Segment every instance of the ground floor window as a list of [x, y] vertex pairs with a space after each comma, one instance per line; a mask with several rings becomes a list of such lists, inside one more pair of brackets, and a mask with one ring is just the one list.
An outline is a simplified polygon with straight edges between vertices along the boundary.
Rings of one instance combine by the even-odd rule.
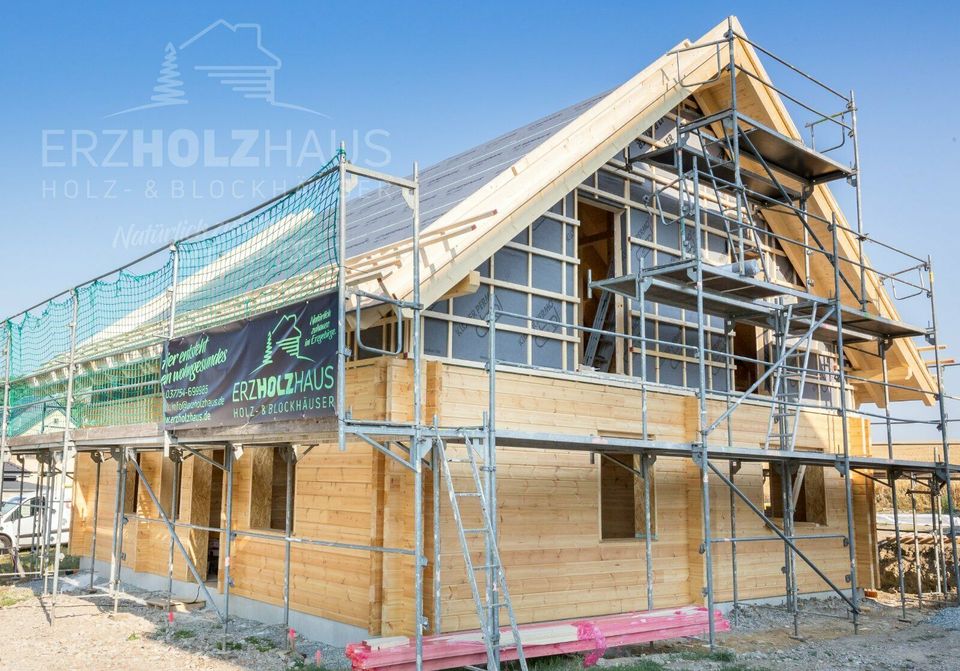
[[[823, 525], [827, 524], [826, 513], [826, 496], [823, 466], [792, 466], [791, 472], [794, 516], [794, 521], [811, 523]], [[774, 518], [783, 518], [784, 491], [783, 470], [780, 464], [769, 464], [765, 470], [764, 488], [765, 510], [768, 516]]]
[[[641, 456], [632, 454], [599, 455], [601, 540], [614, 539], [643, 538], [645, 534], [646, 522], [644, 483], [641, 473]], [[654, 471], [651, 464], [647, 474], [650, 481], [650, 527], [652, 536], [656, 534], [656, 507]]]
[[[250, 528], [283, 531], [286, 527], [286, 504], [288, 492], [287, 463], [287, 449], [278, 447], [251, 448], [251, 495]], [[291, 502], [293, 499], [295, 478], [291, 477], [289, 481]]]

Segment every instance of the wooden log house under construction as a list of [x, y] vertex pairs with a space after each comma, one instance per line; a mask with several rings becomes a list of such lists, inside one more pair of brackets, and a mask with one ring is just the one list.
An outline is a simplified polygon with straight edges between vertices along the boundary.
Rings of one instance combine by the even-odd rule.
[[[418, 652], [424, 635], [481, 629], [486, 656], [515, 657], [526, 624], [671, 608], [778, 599], [796, 614], [800, 596], [829, 593], [845, 599], [855, 628], [863, 590], [879, 584], [873, 490], [910, 476], [955, 506], [945, 481], [954, 478], [944, 421], [941, 456], [910, 461], [872, 452], [872, 444], [900, 423], [895, 402], [918, 401], [943, 420], [942, 369], [923, 360], [922, 348], [937, 344], [935, 328], [903, 322], [895, 296], [906, 296], [933, 315], [933, 277], [929, 259], [882, 247], [900, 266], [883, 270], [870, 265], [861, 216], [855, 102], [751, 42], [733, 17], [695, 41], [685, 40], [622, 85], [402, 179], [354, 166], [343, 154], [309, 181], [253, 213], [194, 237], [6, 321], [3, 457], [40, 456], [50, 492], [74, 478], [70, 549], [119, 590], [119, 580], [191, 598], [198, 594], [221, 613], [281, 622], [337, 645], [378, 636], [408, 636]], [[202, 427], [165, 422], [161, 360], [167, 342], [329, 293], [336, 298], [336, 391], [330, 411], [309, 417]], [[818, 95], [815, 106], [772, 81], [763, 63]], [[847, 191], [855, 214], [844, 215], [832, 190]], [[703, 631], [713, 645], [718, 620], [711, 616]]]

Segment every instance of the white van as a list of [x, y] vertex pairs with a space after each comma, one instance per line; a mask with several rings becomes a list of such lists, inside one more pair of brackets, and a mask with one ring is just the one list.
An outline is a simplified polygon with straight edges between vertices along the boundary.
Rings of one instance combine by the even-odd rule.
[[[38, 494], [25, 494], [21, 496], [15, 496], [3, 502], [0, 508], [0, 548], [16, 546], [22, 549], [41, 543], [45, 497]], [[57, 525], [55, 521], [58, 515], [58, 499], [54, 499], [51, 506], [46, 506], [47, 524], [47, 544], [55, 544], [57, 539]], [[66, 544], [69, 539], [71, 508], [70, 492], [68, 491], [64, 501], [62, 518], [60, 518], [61, 542]]]

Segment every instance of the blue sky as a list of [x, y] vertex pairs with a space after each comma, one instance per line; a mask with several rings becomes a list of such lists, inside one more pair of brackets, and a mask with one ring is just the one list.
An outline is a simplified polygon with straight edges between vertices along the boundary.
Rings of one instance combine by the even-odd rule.
[[[0, 184], [5, 198], [0, 263], [0, 314], [8, 315], [150, 250], [166, 232], [189, 231], [236, 213], [316, 170], [344, 138], [359, 161], [405, 175], [413, 160], [428, 164], [624, 81], [685, 37], [695, 38], [733, 12], [755, 40], [840, 89], [855, 89], [860, 109], [865, 227], [870, 234], [935, 259], [944, 340], [950, 345], [960, 331], [958, 242], [948, 196], [955, 191], [960, 163], [956, 103], [960, 11], [955, 6], [931, 8], [920, 3], [806, 3], [801, 6], [767, 2], [687, 3], [675, 11], [662, 3], [616, 2], [488, 3], [154, 3], [8, 3], [0, 30], [4, 51]], [[221, 43], [186, 45], [193, 36], [220, 19], [232, 24], [259, 24], [262, 52], [241, 38], [233, 63], [261, 65], [276, 57], [274, 103], [243, 99], [193, 70]], [[178, 165], [166, 152], [157, 165], [131, 166], [136, 132], [149, 141], [156, 130], [165, 143], [178, 132], [212, 140]], [[152, 101], [168, 43], [175, 47], [189, 103], [107, 116]], [[246, 138], [256, 146], [239, 165], [219, 166]], [[262, 148], [268, 130], [276, 149], [268, 155]]]

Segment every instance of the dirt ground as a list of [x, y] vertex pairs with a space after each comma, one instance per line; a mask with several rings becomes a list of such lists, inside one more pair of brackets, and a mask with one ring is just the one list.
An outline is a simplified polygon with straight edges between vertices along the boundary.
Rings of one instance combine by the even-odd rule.
[[[348, 666], [340, 649], [297, 638], [291, 651], [286, 630], [238, 618], [232, 622], [226, 650], [222, 650], [223, 628], [212, 611], [176, 614], [171, 624], [163, 611], [145, 605], [146, 593], [136, 593], [121, 600], [118, 616], [112, 615], [112, 599], [102, 589], [88, 595], [83, 576], [66, 579], [68, 593], [58, 596], [54, 624], [50, 625], [51, 598], [40, 599], [36, 582], [24, 587], [0, 587], [0, 631], [5, 632], [7, 641], [0, 650], [0, 668], [26, 671], [64, 668], [99, 670], [148, 668], [152, 671], [220, 670], [342, 669]], [[793, 671], [848, 669], [878, 671], [917, 669], [960, 669], [960, 608], [926, 606], [919, 611], [913, 604], [908, 611], [909, 622], [902, 622], [894, 596], [882, 594], [879, 600], [865, 601], [860, 634], [855, 637], [840, 600], [804, 602], [800, 618], [800, 639], [792, 638], [792, 615], [779, 608], [752, 606], [740, 610], [733, 631], [719, 635], [720, 649], [711, 654], [700, 641], [693, 640], [627, 650], [610, 650], [599, 665], [621, 671], [690, 671], [702, 669], [720, 671]], [[583, 666], [577, 657], [531, 660], [531, 671], [571, 671]]]

